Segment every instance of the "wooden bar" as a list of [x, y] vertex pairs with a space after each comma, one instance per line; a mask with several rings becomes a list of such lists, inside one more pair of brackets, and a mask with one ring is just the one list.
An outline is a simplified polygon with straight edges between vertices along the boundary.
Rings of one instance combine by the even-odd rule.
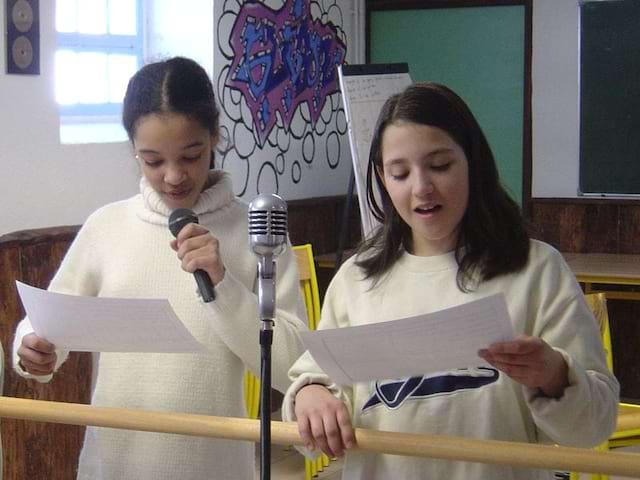
[[[635, 454], [607, 452], [567, 447], [430, 435], [423, 435], [355, 429], [357, 448], [373, 452], [495, 464], [513, 465], [518, 467], [609, 474], [640, 478], [640, 455]], [[246, 419], [217, 417], [179, 413], [156, 412], [32, 400], [0, 397], [0, 416], [18, 419], [147, 431], [251, 441], [259, 441], [259, 421]], [[295, 423], [272, 422], [271, 441], [276, 444], [293, 445], [302, 445]]]

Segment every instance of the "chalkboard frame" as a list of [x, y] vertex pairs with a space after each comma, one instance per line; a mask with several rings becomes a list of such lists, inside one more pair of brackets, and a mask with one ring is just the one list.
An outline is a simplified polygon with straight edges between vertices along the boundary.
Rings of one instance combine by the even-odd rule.
[[366, 63], [372, 63], [371, 52], [371, 13], [376, 11], [418, 9], [446, 9], [476, 7], [487, 7], [520, 6], [524, 7], [524, 52], [522, 80], [523, 84], [522, 127], [522, 172], [521, 195], [521, 207], [525, 217], [531, 217], [531, 210], [532, 190], [531, 186], [532, 172], [532, 83], [531, 79], [532, 63], [532, 0], [366, 0], [366, 20], [365, 24], [366, 46]]
[[580, 97], [579, 184], [578, 195], [585, 197], [640, 197], [640, 163], [637, 156], [640, 151], [640, 137], [637, 133], [640, 123], [640, 89], [636, 88], [640, 77], [640, 62], [633, 59], [637, 57], [637, 47], [640, 43], [640, 30], [636, 27], [640, 21], [640, 4], [634, 0], [617, 0], [613, 1], [581, 1], [579, 5], [580, 37]]

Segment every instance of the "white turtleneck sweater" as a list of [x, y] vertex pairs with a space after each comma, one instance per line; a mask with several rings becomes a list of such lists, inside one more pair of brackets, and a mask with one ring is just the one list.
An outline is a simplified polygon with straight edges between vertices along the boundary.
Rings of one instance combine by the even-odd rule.
[[[101, 353], [95, 369], [92, 405], [234, 417], [245, 417], [242, 382], [245, 365], [257, 374], [260, 370], [259, 321], [255, 291], [257, 258], [250, 250], [248, 244], [247, 206], [233, 195], [229, 177], [218, 170], [211, 173], [213, 185], [201, 194], [193, 209], [202, 224], [218, 238], [226, 272], [223, 280], [215, 286], [216, 300], [206, 305], [198, 295], [193, 275], [182, 270], [175, 253], [169, 246], [172, 237], [167, 226], [170, 210], [145, 180], [141, 180], [141, 194], [103, 207], [91, 215], [80, 230], [49, 287], [51, 291], [75, 295], [126, 298], [167, 298], [180, 319], [198, 341], [208, 347], [205, 354]], [[78, 478], [84, 480], [175, 480], [241, 480], [254, 478], [254, 448], [252, 443], [177, 435], [89, 427], [87, 431], [79, 465]], [[299, 281], [294, 255], [289, 247], [277, 260], [277, 306], [272, 353], [273, 386], [284, 392], [288, 386], [287, 370], [303, 351], [298, 331], [305, 329], [303, 302], [299, 293]], [[14, 366], [21, 375], [47, 382], [51, 377], [31, 377], [18, 366], [16, 351], [24, 335], [34, 331], [26, 317], [19, 325], [14, 342]], [[59, 351], [57, 368], [66, 358], [68, 353]]]
[[[562, 354], [567, 362], [569, 385], [560, 399], [543, 397], [538, 390], [526, 388], [494, 369], [484, 366], [480, 357], [476, 367], [400, 379], [383, 379], [341, 387], [333, 383], [307, 352], [291, 367], [290, 376], [294, 382], [285, 396], [282, 415], [285, 420], [295, 420], [294, 398], [298, 390], [309, 383], [323, 384], [351, 410], [354, 427], [378, 430], [424, 434], [433, 434], [521, 442], [549, 442], [582, 447], [592, 446], [606, 440], [615, 427], [619, 389], [618, 383], [607, 367], [598, 328], [574, 276], [559, 253], [547, 244], [532, 240], [528, 263], [522, 271], [483, 282], [471, 293], [463, 293], [456, 286], [457, 263], [453, 253], [430, 257], [413, 256], [405, 252], [377, 285], [363, 278], [363, 273], [352, 258], [345, 262], [331, 282], [325, 297], [319, 329], [339, 328], [376, 323], [438, 311], [498, 293], [504, 294], [515, 333], [540, 337]], [[355, 450], [347, 452], [343, 473], [344, 480], [431, 479], [465, 480], [470, 479], [531, 480], [553, 479], [552, 472], [507, 466], [380, 454]], [[386, 342], [379, 349], [394, 349], [393, 344]]]

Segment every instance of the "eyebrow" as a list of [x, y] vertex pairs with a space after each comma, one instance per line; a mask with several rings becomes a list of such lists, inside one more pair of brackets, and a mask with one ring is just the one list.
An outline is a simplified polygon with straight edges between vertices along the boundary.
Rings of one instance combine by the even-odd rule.
[[[442, 147], [432, 151], [427, 154], [424, 158], [428, 158], [436, 156], [443, 153], [448, 153], [453, 152], [453, 149], [449, 147]], [[385, 163], [383, 159], [383, 164], [390, 166], [397, 164], [400, 164], [406, 161], [404, 158], [395, 158]]]
[[[187, 150], [194, 147], [199, 146], [203, 146], [205, 142], [199, 141], [197, 141], [182, 147], [182, 150]], [[152, 149], [139, 149], [138, 152], [140, 153], [144, 153], [159, 154], [159, 152]]]

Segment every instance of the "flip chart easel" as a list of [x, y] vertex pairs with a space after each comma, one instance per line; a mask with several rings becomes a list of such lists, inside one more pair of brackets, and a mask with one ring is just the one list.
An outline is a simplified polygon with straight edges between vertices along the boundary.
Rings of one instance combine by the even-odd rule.
[[347, 225], [354, 183], [357, 191], [361, 217], [363, 238], [367, 238], [378, 224], [367, 205], [366, 184], [367, 167], [370, 145], [378, 116], [384, 102], [392, 95], [399, 92], [412, 83], [407, 63], [396, 63], [392, 64], [377, 64], [343, 65], [338, 67], [339, 80], [346, 117], [353, 166], [341, 232], [335, 267], [339, 266], [343, 249], [342, 241], [347, 232]]

